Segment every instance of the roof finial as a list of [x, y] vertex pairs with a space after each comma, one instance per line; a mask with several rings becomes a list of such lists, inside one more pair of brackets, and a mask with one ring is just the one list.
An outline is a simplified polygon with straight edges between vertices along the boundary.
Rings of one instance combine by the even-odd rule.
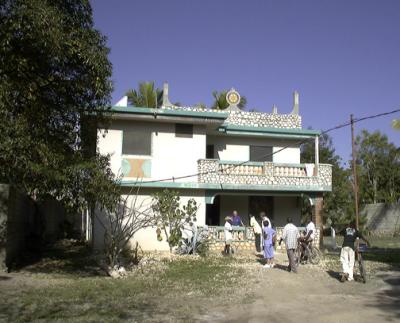
[[295, 90], [293, 93], [293, 109], [291, 113], [292, 114], [298, 115], [299, 113], [299, 92]]
[[240, 111], [238, 105], [240, 102], [241, 98], [239, 93], [233, 88], [230, 88], [232, 89], [228, 91], [226, 95], [226, 100], [229, 105], [226, 110], [231, 111]]
[[169, 98], [168, 94], [169, 90], [168, 82], [164, 82], [163, 85], [163, 99], [162, 106], [165, 107], [172, 107], [173, 105], [169, 100]]

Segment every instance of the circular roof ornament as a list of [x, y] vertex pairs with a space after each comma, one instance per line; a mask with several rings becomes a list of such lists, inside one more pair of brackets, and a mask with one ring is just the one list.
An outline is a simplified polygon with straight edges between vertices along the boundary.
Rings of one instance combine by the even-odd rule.
[[239, 104], [240, 100], [240, 95], [236, 90], [232, 88], [231, 90], [227, 92], [226, 97], [227, 103], [228, 101], [229, 106], [237, 106]]

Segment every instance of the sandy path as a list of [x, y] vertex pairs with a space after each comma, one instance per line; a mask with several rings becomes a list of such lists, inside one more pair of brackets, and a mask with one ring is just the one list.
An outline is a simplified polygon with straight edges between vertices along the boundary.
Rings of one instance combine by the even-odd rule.
[[[342, 283], [337, 280], [336, 273], [329, 273], [314, 266], [301, 266], [298, 274], [289, 273], [280, 265], [280, 269], [265, 269], [261, 268], [255, 272], [256, 280], [252, 286], [257, 299], [249, 304], [237, 305], [223, 309], [217, 308], [212, 310], [205, 316], [197, 318], [201, 321], [238, 322], [320, 322], [334, 323], [339, 322], [349, 323], [358, 322], [400, 322], [400, 272], [396, 271], [378, 273], [365, 284], [358, 282], [350, 282]], [[284, 257], [279, 255], [281, 265], [287, 265]]]

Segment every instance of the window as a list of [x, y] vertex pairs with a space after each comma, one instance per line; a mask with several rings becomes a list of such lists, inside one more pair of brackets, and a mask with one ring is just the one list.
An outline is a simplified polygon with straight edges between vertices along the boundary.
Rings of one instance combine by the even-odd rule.
[[272, 162], [272, 147], [270, 146], [250, 146], [250, 161], [263, 161]]
[[124, 131], [123, 135], [122, 154], [131, 155], [144, 155], [151, 156], [151, 131], [141, 128], [139, 129]]
[[175, 124], [175, 137], [193, 138], [193, 125], [191, 124]]

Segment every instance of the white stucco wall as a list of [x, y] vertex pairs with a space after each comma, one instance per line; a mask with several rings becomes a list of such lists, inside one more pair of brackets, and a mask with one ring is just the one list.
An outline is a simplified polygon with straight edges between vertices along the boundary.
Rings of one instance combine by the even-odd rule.
[[110, 163], [112, 171], [116, 174], [120, 173], [121, 164], [122, 144], [122, 134], [123, 134], [122, 130], [116, 129], [109, 129], [106, 133], [103, 129], [98, 131], [98, 149], [100, 153], [105, 155], [110, 153]]
[[[164, 251], [169, 250], [169, 246], [164, 236], [162, 241], [157, 241], [156, 226], [138, 231], [130, 242], [133, 247], [137, 241], [143, 250], [151, 251], [153, 250]], [[198, 209], [197, 216], [197, 225], [205, 225], [205, 209], [206, 207], [204, 195], [204, 191], [186, 190], [182, 190], [179, 192], [180, 196], [181, 206], [186, 205], [187, 201], [192, 198], [197, 202]], [[137, 208], [143, 212], [150, 212], [149, 208], [152, 202], [152, 195], [157, 191], [150, 189], [143, 189], [137, 197], [134, 195], [128, 195], [128, 207], [129, 206]], [[104, 246], [104, 230], [102, 225], [100, 224], [99, 219], [106, 223], [103, 213], [101, 211], [97, 211], [97, 215], [95, 218], [93, 236], [95, 249], [102, 249]], [[133, 203], [136, 198], [136, 202], [134, 205]], [[127, 195], [123, 195], [124, 199]]]
[[[112, 154], [111, 164], [113, 172], [117, 174], [121, 167], [121, 158], [142, 158], [151, 160], [151, 177], [146, 180], [174, 177], [197, 173], [197, 160], [205, 158], [206, 144], [205, 126], [201, 125], [193, 125], [193, 138], [175, 137], [175, 123], [161, 123], [138, 121], [114, 121], [105, 137], [99, 131], [98, 142], [98, 148], [100, 152], [104, 154], [108, 153]], [[152, 144], [151, 151], [151, 156], [129, 155], [122, 155], [122, 140], [124, 131], [128, 131], [131, 129], [143, 129], [144, 132], [150, 128], [152, 132], [151, 139]], [[197, 177], [182, 179], [176, 181], [197, 181]]]
[[278, 163], [292, 163], [299, 164], [300, 162], [300, 148], [286, 148], [282, 150], [281, 149], [287, 145], [280, 143], [276, 143], [276, 144], [281, 146], [273, 146], [273, 154], [274, 152], [273, 158], [273, 162]]
[[301, 210], [301, 206], [298, 197], [292, 196], [274, 196], [274, 226], [282, 226], [286, 225], [286, 221], [287, 217], [291, 217], [295, 225], [298, 226], [300, 225]]
[[238, 161], [247, 161], [250, 157], [250, 146], [272, 146], [274, 154], [273, 157], [273, 162], [284, 163], [300, 163], [300, 150], [299, 146], [287, 148], [279, 152], [276, 152], [283, 147], [295, 145], [297, 141], [281, 140], [265, 138], [243, 137], [213, 136], [207, 136], [207, 145], [214, 145], [214, 157], [221, 160]]

